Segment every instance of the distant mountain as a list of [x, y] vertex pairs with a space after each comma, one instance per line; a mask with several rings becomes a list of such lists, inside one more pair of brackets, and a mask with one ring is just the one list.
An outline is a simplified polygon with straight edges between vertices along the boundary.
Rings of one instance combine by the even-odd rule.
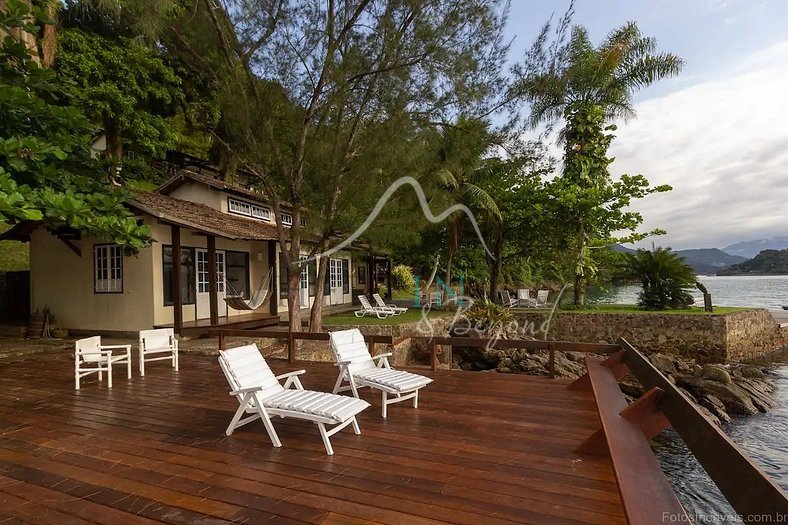
[[762, 250], [783, 250], [788, 249], [788, 236], [781, 236], [768, 239], [762, 239], [735, 243], [721, 249], [728, 254], [740, 256], [750, 259], [756, 257]]
[[693, 267], [696, 273], [701, 274], [716, 274], [721, 270], [735, 264], [744, 262], [747, 258], [730, 254], [716, 248], [707, 248], [705, 249], [693, 249], [679, 250], [675, 253], [684, 258], [686, 263]]
[[614, 244], [611, 248], [613, 251], [621, 253], [635, 253], [636, 251], [635, 249], [629, 248], [624, 246], [620, 244]]
[[734, 265], [720, 272], [719, 275], [759, 274], [788, 274], [788, 249], [780, 250], [769, 250], [762, 251], [753, 258], [744, 262]]

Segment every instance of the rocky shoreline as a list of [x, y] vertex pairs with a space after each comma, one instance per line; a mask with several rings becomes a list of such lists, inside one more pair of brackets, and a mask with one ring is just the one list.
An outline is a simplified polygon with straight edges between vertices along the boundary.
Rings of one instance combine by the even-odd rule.
[[[665, 354], [651, 354], [648, 359], [684, 393], [699, 406], [702, 411], [718, 425], [729, 422], [732, 416], [747, 416], [769, 411], [772, 407], [773, 383], [768, 379], [769, 369], [750, 365], [727, 365], [713, 364], [699, 365], [694, 360]], [[519, 373], [535, 375], [549, 375], [549, 358], [546, 352], [523, 350], [502, 350], [466, 347], [454, 347], [453, 352], [453, 366], [465, 370], [494, 370], [501, 373]], [[555, 352], [555, 372], [557, 377], [575, 378], [585, 373], [585, 359], [590, 354], [570, 352]], [[632, 376], [627, 376], [620, 383], [622, 390], [632, 400], [644, 394], [643, 386]]]

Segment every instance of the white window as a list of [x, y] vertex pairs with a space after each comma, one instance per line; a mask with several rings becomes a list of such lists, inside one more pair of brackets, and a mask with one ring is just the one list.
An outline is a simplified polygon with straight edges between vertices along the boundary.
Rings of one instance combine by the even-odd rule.
[[121, 247], [118, 245], [98, 245], [94, 247], [94, 293], [121, 293], [123, 290], [122, 267], [123, 256]]
[[343, 286], [342, 259], [330, 259], [330, 288], [339, 288]]
[[299, 220], [301, 226], [304, 227], [306, 226], [306, 222], [304, 218], [301, 218], [300, 221]]
[[265, 220], [267, 221], [270, 220], [270, 208], [253, 204], [251, 206], [251, 216], [254, 218]]
[[284, 212], [282, 212], [281, 215], [281, 221], [283, 225], [292, 225], [293, 221], [293, 219], [292, 214]]
[[229, 198], [228, 201], [228, 207], [230, 212], [234, 214], [246, 216], [251, 216], [252, 212], [252, 205], [249, 203], [235, 199]]
[[[208, 293], [210, 290], [209, 286], [208, 261], [208, 251], [197, 251], [197, 285], [199, 293]], [[224, 293], [225, 289], [225, 275], [224, 252], [216, 252], [217, 287], [217, 293]]]
[[304, 262], [307, 257], [301, 256], [300, 258], [302, 266], [300, 274], [300, 289], [308, 289], [308, 263]]

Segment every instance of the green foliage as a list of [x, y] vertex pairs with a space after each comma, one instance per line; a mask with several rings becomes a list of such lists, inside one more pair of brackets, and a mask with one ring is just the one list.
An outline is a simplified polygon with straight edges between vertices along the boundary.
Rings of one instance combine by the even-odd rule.
[[72, 106], [62, 105], [62, 89], [53, 70], [40, 67], [23, 41], [26, 32], [35, 31], [34, 17], [42, 16], [39, 10], [31, 10], [27, 4], [19, 0], [8, 0], [6, 11], [0, 10], [0, 34], [5, 34], [0, 51], [0, 196], [0, 215], [6, 223], [24, 220], [43, 220], [58, 225], [64, 225], [94, 234], [103, 240], [122, 244], [129, 252], [138, 249], [148, 241], [148, 227], [139, 227], [123, 205], [125, 194], [109, 185], [100, 165], [90, 158], [89, 146], [93, 129], [82, 113]]
[[122, 156], [122, 149], [112, 151], [124, 143], [137, 153], [161, 157], [179, 141], [180, 137], [170, 119], [183, 95], [180, 88], [181, 80], [165, 62], [156, 50], [135, 39], [118, 36], [113, 38], [77, 28], [69, 28], [61, 31], [58, 38], [59, 47], [55, 69], [72, 87], [68, 93], [71, 103], [82, 110], [91, 119], [103, 127], [108, 136], [108, 149], [110, 154], [118, 158]]
[[415, 286], [415, 280], [411, 269], [408, 265], [400, 264], [393, 267], [391, 273], [393, 288], [400, 290], [414, 290]]
[[688, 265], [684, 263], [684, 259], [668, 248], [657, 247], [652, 250], [638, 250], [633, 254], [624, 254], [624, 264], [625, 274], [640, 281], [642, 285], [642, 290], [639, 294], [639, 305], [643, 308], [650, 310], [663, 310], [667, 308], [685, 308], [694, 301], [686, 289], [695, 286], [696, 278], [694, 270]]
[[476, 326], [488, 328], [500, 327], [512, 322], [516, 319], [510, 310], [491, 300], [486, 298], [475, 300], [470, 307], [463, 311], [464, 316], [469, 320], [472, 326]]

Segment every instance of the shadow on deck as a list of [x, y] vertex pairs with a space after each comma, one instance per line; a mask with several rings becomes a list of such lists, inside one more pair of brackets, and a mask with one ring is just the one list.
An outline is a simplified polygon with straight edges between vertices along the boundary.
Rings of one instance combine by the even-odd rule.
[[[617, 524], [626, 522], [609, 458], [578, 455], [571, 451], [600, 425], [591, 393], [567, 391], [565, 382], [537, 377], [465, 372], [439, 372], [434, 383], [423, 390], [418, 410], [404, 404], [390, 408], [388, 421], [380, 418], [379, 396], [365, 389], [362, 395], [374, 405], [360, 415], [361, 436], [347, 429], [332, 438], [336, 455], [327, 457], [315, 427], [307, 422], [274, 419], [283, 447], [274, 449], [259, 421], [225, 436], [224, 431], [237, 406], [215, 358], [183, 354], [179, 373], [162, 364], [149, 365], [144, 379], [135, 374], [129, 382], [117, 369], [113, 390], [87, 377], [80, 391], [73, 390], [73, 358], [66, 352], [5, 360], [0, 386], [0, 517], [40, 523], [264, 523], [452, 523]], [[306, 367], [303, 383], [307, 389], [330, 390], [336, 377], [336, 368], [326, 363], [300, 362], [293, 366], [273, 359], [269, 361], [276, 372]]]

